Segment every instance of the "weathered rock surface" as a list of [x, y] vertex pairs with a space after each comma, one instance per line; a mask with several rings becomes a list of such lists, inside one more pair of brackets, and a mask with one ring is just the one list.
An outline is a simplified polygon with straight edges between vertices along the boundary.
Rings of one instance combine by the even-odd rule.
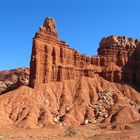
[[29, 83], [29, 68], [19, 68], [17, 69], [9, 70], [1, 71], [0, 74], [0, 93], [4, 93], [17, 88], [23, 85], [28, 85]]
[[81, 54], [77, 51], [69, 47], [64, 41], [59, 41], [56, 29], [55, 22], [52, 18], [48, 18], [44, 21], [44, 25], [40, 27], [40, 31], [36, 33], [36, 34], [33, 40], [33, 46], [31, 59], [30, 66], [30, 86], [33, 87], [37, 86], [41, 83], [46, 83], [52, 81], [61, 81], [69, 79], [75, 79], [82, 76], [94, 77], [94, 72], [100, 72], [100, 67], [93, 66], [99, 63], [98, 57], [91, 57], [84, 55]]
[[30, 127], [28, 128], [44, 127], [50, 124], [67, 125], [78, 125], [86, 123], [91, 123], [96, 124], [105, 122], [107, 124], [113, 123], [122, 124], [129, 123], [140, 119], [140, 113], [139, 115], [140, 105], [140, 94], [132, 88], [127, 85], [115, 84], [105, 80], [97, 75], [93, 78], [89, 78], [84, 76], [76, 80], [65, 80], [62, 82], [50, 82], [46, 84], [39, 84], [38, 88], [34, 89], [24, 86], [21, 87], [15, 90], [0, 96], [0, 126], [2, 127], [14, 125], [20, 127]]
[[[104, 78], [113, 82], [120, 82], [120, 80], [124, 80], [134, 85], [139, 85], [140, 83], [140, 69], [139, 65], [140, 61], [140, 40], [126, 37], [124, 35], [123, 37], [119, 36], [108, 36], [110, 37], [103, 38], [100, 43], [100, 46], [98, 50], [98, 55], [100, 56], [101, 60], [101, 66], [105, 66], [105, 67], [101, 74]], [[111, 67], [110, 65], [111, 62]]]
[[[15, 82], [20, 87], [15, 90], [6, 93], [0, 96], [0, 127], [6, 127], [14, 125], [15, 126], [29, 128], [45, 127], [49, 125], [56, 124], [61, 126], [64, 125], [76, 125], [92, 123], [96, 125], [99, 124], [124, 124], [134, 122], [140, 120], [140, 95], [138, 91], [138, 85], [140, 81], [140, 69], [139, 64], [140, 48], [139, 50], [140, 40], [125, 37], [113, 36], [108, 37], [101, 40], [97, 56], [88, 56], [80, 54], [79, 52], [69, 47], [65, 42], [58, 39], [58, 34], [56, 29], [55, 20], [51, 18], [46, 18], [44, 24], [36, 34], [33, 40], [33, 46], [30, 64], [30, 76], [29, 83], [30, 87], [20, 85], [28, 85], [28, 79], [29, 71], [25, 69], [24, 74], [19, 73], [17, 74], [13, 73], [12, 75], [17, 75], [17, 77], [14, 76]], [[7, 79], [5, 75], [1, 81], [2, 87], [6, 87], [4, 81]]]
[[58, 39], [58, 34], [56, 28], [55, 22], [52, 18], [48, 18], [44, 21], [44, 25], [40, 27], [40, 31], [36, 33], [36, 34], [33, 40], [33, 47], [30, 65], [31, 69], [30, 70], [30, 86], [35, 87], [41, 83], [46, 83], [52, 81], [61, 81], [69, 79], [76, 79], [82, 76], [90, 77], [94, 77], [94, 74], [100, 74], [104, 78], [112, 82], [121, 82], [123, 79], [132, 84], [138, 85], [140, 82], [140, 69], [139, 65], [140, 61], [139, 54], [140, 56], [140, 40], [126, 37], [124, 36], [110, 36], [102, 39], [98, 51], [98, 55], [90, 57], [85, 55], [80, 54], [79, 52], [69, 47], [65, 42]]
[[102, 56], [103, 56], [102, 65], [107, 65], [109, 61], [110, 62], [114, 62], [116, 65], [120, 66], [124, 66], [128, 61], [128, 60], [134, 52], [139, 45], [140, 47], [140, 40], [126, 37], [124, 36], [108, 36], [110, 37], [103, 38], [100, 43], [100, 46], [98, 50], [98, 54]]

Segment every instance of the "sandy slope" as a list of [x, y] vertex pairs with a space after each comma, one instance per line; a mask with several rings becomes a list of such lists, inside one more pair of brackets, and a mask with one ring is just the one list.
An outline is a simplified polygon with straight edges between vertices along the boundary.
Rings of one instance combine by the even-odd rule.
[[72, 125], [74, 126], [79, 125], [85, 123], [85, 124], [90, 123], [96, 124], [100, 123], [111, 124], [115, 123], [116, 124], [126, 124], [140, 119], [139, 108], [140, 101], [140, 97], [139, 93], [132, 88], [126, 85], [122, 85], [111, 83], [96, 75], [94, 78], [83, 77], [79, 79], [75, 80], [67, 80], [63, 82], [51, 82], [47, 84], [41, 84], [38, 88], [34, 89], [24, 86], [21, 87], [13, 91], [7, 93], [0, 96], [0, 127], [8, 127], [15, 126], [27, 128], [40, 128], [48, 126], [50, 124], [56, 124], [64, 126], [68, 126]]

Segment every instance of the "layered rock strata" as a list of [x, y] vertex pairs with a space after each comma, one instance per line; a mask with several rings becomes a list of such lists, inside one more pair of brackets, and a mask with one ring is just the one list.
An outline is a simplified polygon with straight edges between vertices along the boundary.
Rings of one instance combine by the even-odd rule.
[[30, 76], [29, 71], [30, 71], [29, 68], [16, 68], [18, 69], [9, 70], [1, 71], [0, 74], [0, 94], [7, 92], [11, 90], [13, 90], [21, 86], [25, 85], [29, 85], [29, 74]]
[[60, 41], [58, 38], [58, 34], [56, 30], [55, 22], [52, 18], [48, 18], [44, 21], [44, 25], [40, 27], [40, 31], [36, 33], [36, 34], [33, 40], [33, 46], [31, 59], [30, 66], [30, 71], [31, 75], [30, 76], [30, 87], [34, 87], [40, 83], [46, 83], [50, 81], [60, 81], [68, 79], [74, 79], [78, 77], [85, 76], [92, 77], [94, 76], [94, 72], [100, 72], [100, 68], [92, 66], [94, 65], [98, 65], [99, 61], [99, 57], [91, 57], [84, 55], [82, 55], [77, 51], [69, 47], [64, 41]]
[[69, 47], [64, 41], [59, 41], [58, 34], [56, 29], [55, 20], [51, 18], [47, 18], [44, 22], [44, 25], [40, 27], [40, 31], [36, 33], [33, 42], [33, 46], [30, 65], [30, 83], [29, 81], [31, 87], [35, 87], [41, 83], [47, 83], [51, 81], [61, 81], [69, 79], [76, 79], [82, 76], [90, 77], [93, 78], [95, 73], [100, 74], [104, 78], [112, 82], [120, 82], [124, 80], [136, 85], [140, 83], [140, 68], [139, 66], [140, 60], [139, 56], [140, 52], [140, 40], [126, 37], [124, 36], [110, 36], [102, 39], [100, 43], [97, 56], [89, 56], [81, 54], [76, 50]]
[[115, 81], [120, 82], [120, 80], [124, 80], [134, 85], [139, 85], [140, 83], [140, 69], [139, 65], [140, 61], [140, 40], [126, 37], [127, 36], [108, 36], [110, 37], [103, 38], [100, 43], [100, 46], [98, 50], [98, 54], [100, 57], [101, 61], [100, 65], [105, 67], [101, 75], [106, 79], [112, 81], [117, 82]]
[[94, 125], [107, 125], [111, 124], [124, 125], [128, 123], [137, 122], [140, 120], [140, 95], [134, 86], [140, 84], [140, 65], [139, 67], [140, 57], [139, 40], [125, 37], [115, 36], [110, 36], [102, 39], [98, 51], [98, 55], [89, 57], [81, 54], [77, 51], [70, 48], [65, 42], [58, 39], [55, 22], [52, 18], [48, 18], [44, 21], [44, 25], [40, 27], [40, 31], [37, 32], [33, 40], [33, 46], [30, 65], [30, 78], [29, 85], [37, 88], [32, 88], [25, 86], [28, 82], [29, 71], [25, 69], [23, 74], [22, 70], [18, 70], [18, 73], [11, 71], [0, 72], [1, 76], [2, 82], [12, 76], [13, 81], [20, 87], [15, 90], [6, 93], [0, 96], [0, 127], [6, 127], [15, 126], [29, 128], [45, 127], [49, 125], [58, 125], [62, 126], [86, 124], [91, 123]]

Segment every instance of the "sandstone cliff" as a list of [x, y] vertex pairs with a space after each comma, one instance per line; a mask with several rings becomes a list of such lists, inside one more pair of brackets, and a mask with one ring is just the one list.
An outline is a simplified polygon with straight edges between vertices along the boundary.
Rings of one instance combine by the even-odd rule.
[[[97, 56], [88, 56], [80, 54], [79, 52], [69, 47], [65, 42], [58, 39], [58, 34], [56, 30], [55, 20], [51, 18], [46, 18], [42, 27], [41, 25], [39, 32], [36, 33], [34, 38], [30, 65], [30, 78], [29, 83], [30, 87], [26, 86], [21, 86], [25, 84], [28, 78], [28, 74], [20, 78], [20, 87], [15, 90], [6, 93], [0, 96], [0, 127], [16, 126], [29, 128], [44, 127], [54, 124], [63, 126], [72, 125], [78, 125], [92, 123], [93, 125], [102, 124], [118, 124], [116, 125], [131, 123], [140, 120], [140, 96], [138, 86], [140, 82], [140, 69], [139, 64], [140, 44], [139, 40], [126, 37], [116, 36], [110, 36], [102, 39], [100, 43]], [[4, 75], [3, 81], [7, 78]]]
[[76, 79], [82, 76], [90, 77], [94, 77], [94, 74], [100, 74], [104, 78], [112, 82], [117, 82], [126, 81], [137, 86], [140, 82], [140, 73], [139, 75], [140, 67], [139, 69], [140, 40], [121, 36], [110, 36], [102, 39], [100, 43], [97, 56], [91, 56], [91, 57], [81, 54], [77, 51], [69, 47], [65, 42], [58, 39], [58, 34], [56, 30], [55, 20], [48, 18], [44, 20], [44, 25], [40, 27], [40, 31], [36, 33], [36, 34], [33, 40], [33, 46], [31, 59], [30, 66], [30, 83], [29, 81], [31, 87], [35, 87], [41, 83], [47, 83], [51, 81], [61, 81], [69, 79]]
[[[123, 37], [119, 36], [108, 36], [110, 37], [103, 38], [100, 43], [100, 46], [98, 50], [98, 55], [100, 56], [101, 60], [101, 65], [104, 66], [105, 66], [105, 68], [102, 74], [101, 74], [104, 78], [109, 80], [112, 81], [118, 81], [123, 80], [129, 82], [134, 85], [139, 85], [140, 83], [140, 76], [139, 72], [140, 70], [139, 66], [140, 58], [139, 59], [140, 51], [140, 40], [126, 37], [124, 35]], [[110, 65], [110, 64], [112, 65], [111, 67]], [[115, 66], [113, 67], [112, 67], [113, 65]]]
[[60, 81], [68, 79], [75, 79], [78, 77], [85, 76], [92, 77], [94, 76], [94, 72], [100, 72], [100, 67], [93, 66], [98, 64], [99, 62], [98, 57], [91, 57], [84, 55], [82, 55], [77, 51], [69, 47], [65, 42], [58, 39], [58, 35], [56, 29], [55, 22], [52, 18], [48, 18], [44, 20], [44, 25], [40, 27], [40, 31], [36, 33], [36, 34], [33, 40], [33, 46], [31, 59], [30, 66], [30, 86], [33, 87], [41, 83], [46, 83], [52, 81]]

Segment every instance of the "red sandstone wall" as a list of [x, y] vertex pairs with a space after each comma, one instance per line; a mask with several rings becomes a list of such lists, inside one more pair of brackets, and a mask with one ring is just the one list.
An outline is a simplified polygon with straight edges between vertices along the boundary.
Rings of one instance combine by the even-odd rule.
[[110, 36], [106, 38], [101, 39], [100, 46], [98, 50], [98, 53], [101, 58], [101, 66], [105, 66], [104, 71], [102, 71], [101, 76], [108, 80], [118, 82], [120, 82], [120, 80], [124, 80], [131, 83], [135, 85], [139, 85], [140, 83], [140, 66], [139, 68], [140, 60], [140, 40], [126, 37], [116, 36]]
[[139, 56], [140, 52], [140, 40], [130, 38], [126, 37], [116, 36], [110, 36], [102, 39], [98, 51], [98, 56], [89, 57], [81, 54], [77, 51], [69, 47], [65, 42], [58, 39], [58, 34], [56, 30], [55, 20], [48, 18], [44, 21], [44, 25], [40, 27], [40, 31], [35, 34], [33, 41], [33, 46], [30, 65], [30, 87], [34, 87], [41, 83], [46, 83], [52, 81], [60, 81], [68, 79], [75, 79], [82, 76], [94, 77], [94, 73], [98, 73], [104, 78], [110, 81], [115, 82], [119, 82], [125, 80], [134, 84], [140, 84], [140, 60]]
[[101, 58], [97, 57], [91, 57], [84, 55], [82, 55], [77, 51], [69, 47], [64, 41], [59, 41], [58, 36], [55, 25], [55, 21], [51, 18], [47, 18], [44, 22], [44, 25], [41, 27], [39, 32], [37, 32], [33, 40], [33, 46], [31, 60], [30, 65], [31, 69], [30, 82], [30, 86], [33, 87], [39, 84], [40, 83], [45, 83], [51, 81], [61, 81], [64, 79], [74, 79], [78, 77], [85, 76], [93, 77], [94, 72], [96, 72], [100, 71], [100, 69], [92, 66], [97, 64], [100, 65], [99, 59]]

